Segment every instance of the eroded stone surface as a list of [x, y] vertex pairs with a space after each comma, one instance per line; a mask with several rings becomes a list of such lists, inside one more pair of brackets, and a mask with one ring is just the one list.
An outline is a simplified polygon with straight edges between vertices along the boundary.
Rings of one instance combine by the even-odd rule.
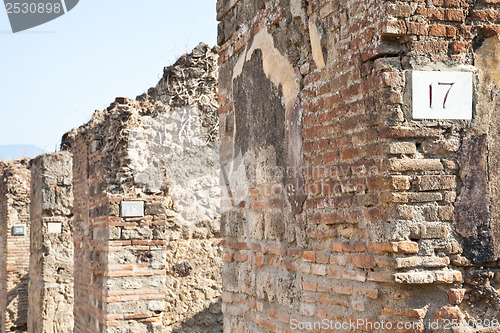
[[[26, 332], [27, 326], [28, 298], [30, 231], [30, 218], [29, 214], [30, 198], [30, 173], [28, 169], [28, 160], [18, 160], [9, 162], [0, 162], [0, 271], [0, 308], [1, 332]], [[25, 235], [13, 235], [13, 228], [17, 225], [24, 226]]]
[[[73, 332], [74, 278], [73, 259], [73, 190], [72, 183], [73, 175], [71, 154], [64, 152], [42, 155], [31, 162], [31, 203], [30, 207], [31, 227], [30, 247], [28, 332], [37, 333], [58, 333]], [[50, 225], [59, 226], [51, 230]]]
[[[95, 113], [89, 123], [68, 133], [63, 140], [63, 147], [73, 153], [74, 161], [73, 165], [75, 208], [75, 332], [192, 332], [209, 330], [220, 332], [222, 325], [220, 297], [221, 292], [220, 271], [220, 198], [218, 145], [217, 92], [217, 55], [207, 45], [201, 44], [190, 54], [184, 55], [172, 66], [165, 68], [163, 77], [157, 86], [135, 100], [119, 97], [108, 109]], [[144, 201], [144, 213], [134, 217], [124, 217], [119, 212], [123, 201]]]

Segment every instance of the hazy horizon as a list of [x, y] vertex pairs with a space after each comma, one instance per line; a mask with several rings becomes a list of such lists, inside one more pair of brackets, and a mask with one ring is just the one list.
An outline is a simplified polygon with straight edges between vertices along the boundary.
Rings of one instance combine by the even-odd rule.
[[35, 145], [12, 144], [10, 145], [0, 145], [0, 161], [5, 161], [18, 159], [25, 158], [33, 158], [38, 156], [47, 152], [47, 151]]

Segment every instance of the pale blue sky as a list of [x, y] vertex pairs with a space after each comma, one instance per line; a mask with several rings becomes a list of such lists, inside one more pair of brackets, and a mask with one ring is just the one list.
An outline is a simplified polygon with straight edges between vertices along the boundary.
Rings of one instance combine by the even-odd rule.
[[217, 31], [215, 0], [81, 0], [75, 8], [60, 18], [24, 32], [12, 34], [6, 12], [0, 7], [0, 145], [17, 144], [32, 144], [52, 152], [64, 133], [88, 121], [95, 110], [106, 108], [116, 96], [135, 97], [156, 84], [163, 73], [163, 67], [172, 64], [179, 56], [195, 47], [201, 40], [215, 46]]

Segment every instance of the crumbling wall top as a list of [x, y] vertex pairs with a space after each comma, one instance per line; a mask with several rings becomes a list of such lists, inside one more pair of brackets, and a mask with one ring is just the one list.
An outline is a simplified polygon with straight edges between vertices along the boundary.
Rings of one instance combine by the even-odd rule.
[[88, 123], [65, 134], [62, 140], [61, 149], [66, 150], [71, 150], [78, 139], [89, 143], [89, 153], [99, 152], [103, 159], [101, 163], [105, 166], [106, 171], [104, 176], [113, 187], [108, 187], [108, 193], [125, 193], [137, 185], [134, 170], [136, 166], [131, 164], [133, 159], [130, 155], [131, 138], [134, 139], [133, 131], [139, 128], [148, 128], [150, 119], [167, 115], [172, 111], [187, 107], [196, 109], [205, 140], [209, 144], [219, 141], [218, 135], [217, 68], [217, 55], [216, 50], [201, 42], [191, 53], [183, 56], [173, 65], [165, 68], [163, 77], [154, 88], [150, 88], [147, 93], [140, 95], [134, 100], [122, 97], [118, 97], [107, 109], [95, 112]]

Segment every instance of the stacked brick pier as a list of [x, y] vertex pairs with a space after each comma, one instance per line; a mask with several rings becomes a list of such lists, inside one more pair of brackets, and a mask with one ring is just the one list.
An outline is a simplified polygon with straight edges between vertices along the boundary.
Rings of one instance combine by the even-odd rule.
[[[125, 153], [123, 143], [111, 132], [121, 125], [121, 118], [115, 124], [94, 121], [65, 137], [64, 145], [71, 148], [73, 156], [74, 222], [74, 288], [75, 292], [74, 313], [74, 332], [120, 332], [127, 327], [137, 332], [162, 332], [161, 315], [164, 309], [165, 265], [164, 217], [160, 215], [153, 216], [151, 210], [165, 205], [163, 199], [150, 196], [138, 197], [133, 192], [129, 193], [127, 189], [133, 190], [132, 183], [128, 189], [120, 180]], [[125, 218], [120, 217], [121, 201], [137, 200], [145, 204], [144, 215], [141, 211], [135, 217]]]
[[39, 333], [73, 332], [73, 305], [74, 301], [73, 290], [73, 221], [72, 156], [66, 152], [43, 155], [31, 161], [31, 205], [30, 210], [31, 222], [29, 278], [29, 289], [28, 332]]
[[[487, 329], [500, 319], [500, 286], [497, 152], [499, 96], [500, 4], [497, 0], [469, 1], [327, 1], [278, 1], [218, 0], [221, 139], [237, 147], [222, 155], [222, 163], [232, 165], [241, 152], [248, 189], [244, 195], [226, 180], [228, 195], [222, 204], [233, 209], [223, 214], [225, 245], [223, 275], [224, 327], [226, 332], [282, 332], [337, 329], [358, 332], [389, 331], [444, 331], [444, 325], [460, 322], [462, 331], [475, 332], [474, 325], [488, 319]], [[419, 120], [412, 117], [411, 80], [415, 71], [471, 71], [474, 83], [472, 120]]]
[[[220, 299], [220, 268], [222, 264], [219, 234], [219, 219], [212, 202], [220, 203], [212, 189], [218, 190], [218, 159], [211, 158], [210, 151], [219, 151], [210, 147], [217, 139], [217, 73], [216, 53], [201, 43], [191, 54], [183, 56], [172, 66], [165, 69], [165, 75], [157, 86], [135, 100], [120, 97], [105, 110], [96, 112], [89, 123], [66, 134], [61, 145], [73, 154], [74, 230], [74, 287], [74, 332], [137, 332], [160, 333], [176, 331], [218, 331], [222, 325]], [[186, 190], [194, 186], [198, 189], [197, 195]], [[211, 142], [207, 147], [205, 141]]]
[[26, 332], [27, 326], [28, 298], [28, 280], [30, 236], [30, 217], [29, 213], [30, 203], [30, 173], [27, 160], [18, 160], [10, 162], [0, 162], [0, 282], [0, 308], [1, 332]]

